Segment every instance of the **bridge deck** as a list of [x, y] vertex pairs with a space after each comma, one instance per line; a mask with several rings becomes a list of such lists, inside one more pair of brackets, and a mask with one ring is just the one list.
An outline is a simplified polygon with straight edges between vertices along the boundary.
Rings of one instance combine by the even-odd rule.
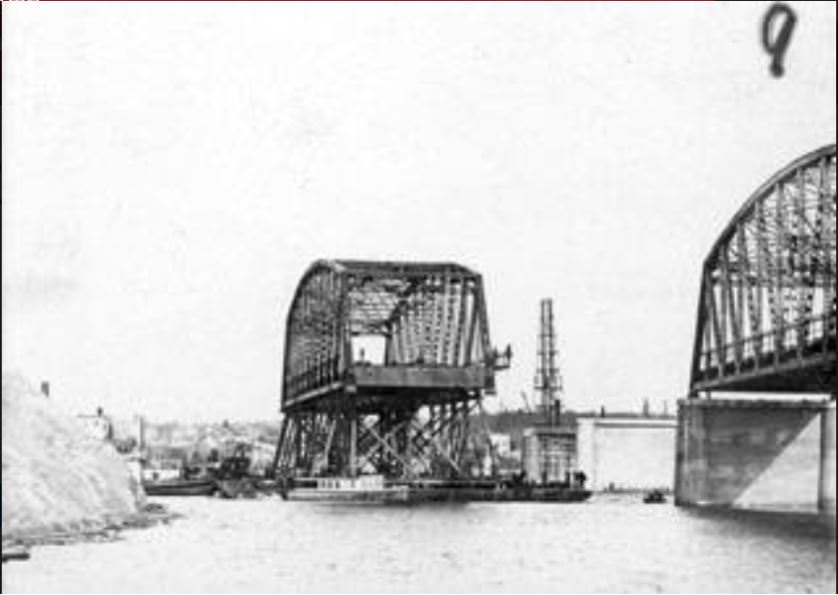
[[473, 365], [465, 367], [435, 367], [400, 365], [391, 366], [383, 365], [358, 364], [351, 366], [342, 380], [317, 388], [286, 402], [286, 409], [330, 409], [347, 395], [352, 395], [355, 405], [362, 408], [384, 404], [396, 405], [420, 401], [426, 404], [440, 404], [459, 401], [485, 388], [487, 370], [484, 365]]
[[728, 356], [723, 365], [715, 364], [701, 369], [694, 381], [694, 390], [756, 391], [761, 392], [808, 392], [821, 393], [834, 391], [836, 378], [836, 340], [833, 336], [818, 340], [798, 349], [789, 349], [782, 352], [753, 353], [739, 359]]
[[473, 390], [482, 389], [485, 384], [485, 367], [480, 365], [453, 368], [447, 367], [399, 366], [373, 365], [356, 365], [351, 368], [350, 374], [356, 388], [361, 390], [413, 388], [456, 389]]

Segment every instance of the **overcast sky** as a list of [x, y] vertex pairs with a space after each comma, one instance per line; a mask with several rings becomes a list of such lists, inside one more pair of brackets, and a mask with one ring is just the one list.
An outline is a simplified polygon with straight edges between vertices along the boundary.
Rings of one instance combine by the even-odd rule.
[[760, 19], [771, 3], [313, 3], [18, 3], [3, 5], [3, 371], [20, 370], [36, 383], [49, 378], [56, 399], [77, 412], [100, 405], [121, 415], [142, 412], [155, 419], [277, 418], [285, 315], [297, 281], [312, 260], [324, 257], [458, 261], [484, 274], [493, 343], [513, 345], [513, 368], [499, 377], [500, 403], [518, 408], [521, 390], [533, 391], [539, 298], [553, 296], [567, 407], [638, 409], [646, 396], [655, 408], [686, 394], [701, 261], [726, 222], [759, 184], [795, 157], [835, 140], [836, 4], [791, 2], [799, 17], [780, 80], [769, 76], [769, 58], [759, 43]]

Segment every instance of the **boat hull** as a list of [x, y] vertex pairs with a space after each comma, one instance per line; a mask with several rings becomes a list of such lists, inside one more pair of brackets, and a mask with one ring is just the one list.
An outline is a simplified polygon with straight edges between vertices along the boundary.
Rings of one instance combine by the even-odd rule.
[[166, 480], [168, 481], [150, 482], [143, 482], [143, 487], [147, 495], [152, 496], [204, 496], [211, 495], [216, 491], [217, 487], [214, 480]]
[[300, 501], [379, 503], [398, 503], [407, 504], [427, 502], [579, 502], [587, 500], [591, 495], [591, 491], [580, 488], [547, 486], [526, 486], [508, 487], [503, 485], [467, 486], [445, 485], [429, 486], [421, 485], [399, 485], [375, 489], [327, 489], [311, 487], [292, 487], [281, 491], [285, 500]]
[[255, 482], [249, 478], [241, 478], [239, 479], [220, 479], [216, 481], [218, 492], [221, 497], [233, 499], [241, 497], [256, 497], [257, 487]]
[[408, 489], [393, 488], [348, 490], [308, 488], [292, 488], [281, 493], [284, 499], [292, 501], [311, 501], [357, 503], [408, 503], [410, 499], [410, 493]]
[[411, 488], [410, 501], [484, 502], [581, 502], [587, 500], [591, 495], [590, 491], [578, 488], [557, 488], [533, 486], [534, 487], [510, 488], [481, 488], [477, 487], [455, 488], [451, 487]]
[[663, 492], [659, 490], [654, 490], [649, 492], [644, 495], [643, 502], [647, 504], [659, 504], [666, 503], [666, 498]]

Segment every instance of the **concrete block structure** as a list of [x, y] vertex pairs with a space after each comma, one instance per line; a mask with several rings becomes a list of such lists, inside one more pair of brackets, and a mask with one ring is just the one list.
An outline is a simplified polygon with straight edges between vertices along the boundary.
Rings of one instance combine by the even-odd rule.
[[558, 426], [535, 426], [524, 430], [522, 444], [522, 462], [527, 478], [538, 481], [564, 481], [567, 473], [573, 473], [578, 470], [577, 459], [576, 431], [574, 427]]
[[679, 424], [677, 442], [676, 503], [680, 505], [712, 506], [750, 509], [825, 513], [834, 516], [836, 508], [835, 489], [836, 444], [835, 401], [686, 399], [679, 402]]
[[826, 404], [820, 415], [821, 427], [821, 434], [819, 460], [818, 497], [818, 507], [820, 512], [836, 517], [836, 403], [833, 399], [830, 403]]
[[675, 455], [676, 419], [672, 417], [664, 418], [638, 418], [594, 417], [577, 418], [578, 429], [577, 446], [579, 468], [587, 474], [589, 488], [596, 491], [609, 490], [639, 490], [656, 489], [671, 490], [673, 486]]

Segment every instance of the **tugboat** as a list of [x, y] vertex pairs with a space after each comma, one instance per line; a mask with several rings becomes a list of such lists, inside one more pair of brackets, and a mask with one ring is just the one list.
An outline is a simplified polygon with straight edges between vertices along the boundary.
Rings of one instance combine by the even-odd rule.
[[241, 496], [252, 497], [256, 495], [256, 483], [249, 473], [251, 459], [247, 454], [247, 445], [240, 443], [235, 448], [231, 456], [224, 458], [214, 472], [214, 479], [220, 496], [226, 498], [237, 498]]

